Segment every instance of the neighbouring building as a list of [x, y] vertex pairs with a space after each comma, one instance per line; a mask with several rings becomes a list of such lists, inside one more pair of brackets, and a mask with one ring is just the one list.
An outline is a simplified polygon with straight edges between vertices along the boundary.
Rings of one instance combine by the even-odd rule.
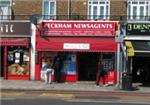
[[[20, 20], [29, 20], [31, 15], [36, 14], [42, 15], [43, 19], [42, 23], [35, 27], [31, 24], [31, 38], [29, 43], [30, 62], [29, 79], [34, 80], [42, 80], [41, 71], [42, 63], [43, 59], [49, 60], [50, 59], [54, 59], [57, 54], [61, 55], [63, 59], [63, 63], [62, 68], [60, 72], [62, 81], [72, 82], [79, 81], [96, 81], [99, 68], [98, 63], [104, 61], [104, 70], [108, 72], [103, 82], [115, 84], [117, 79], [116, 74], [117, 66], [117, 44], [115, 41], [116, 30], [117, 31], [119, 27], [119, 21], [125, 23], [129, 24], [143, 20], [142, 24], [149, 24], [148, 20], [150, 16], [150, 0], [87, 0], [32, 0], [28, 1], [10, 0], [2, 0], [0, 4], [0, 12], [0, 16], [1, 20], [9, 20], [13, 21]], [[7, 59], [8, 55], [4, 55], [7, 57], [5, 59], [1, 57], [2, 60], [5, 60], [5, 63], [1, 62], [2, 65], [7, 67], [1, 70], [1, 75], [7, 77], [8, 73]], [[136, 40], [137, 36], [131, 37], [126, 36], [127, 32], [124, 32], [126, 37], [125, 38], [125, 42], [131, 39]], [[133, 57], [133, 67], [139, 61], [135, 59], [143, 59], [143, 57]], [[133, 76], [135, 79], [139, 78], [134, 76], [137, 71], [133, 70]], [[1, 43], [2, 50], [7, 50], [5, 49]], [[129, 47], [124, 44], [124, 47]], [[6, 39], [10, 38], [10, 35]], [[147, 55], [145, 59], [148, 59]], [[143, 37], [138, 37], [139, 39]], [[123, 70], [119, 72], [126, 71]], [[148, 36], [147, 34], [145, 38]], [[126, 31], [126, 25], [125, 28]]]
[[7, 21], [3, 21], [0, 23], [1, 35], [0, 43], [1, 55], [1, 76], [4, 76], [6, 80], [7, 79], [11, 79], [24, 80], [29, 80], [30, 66], [30, 61], [31, 63], [30, 56], [30, 40], [31, 35], [30, 31], [31, 27], [30, 26], [30, 22], [28, 21], [13, 21], [9, 20], [9, 22]]

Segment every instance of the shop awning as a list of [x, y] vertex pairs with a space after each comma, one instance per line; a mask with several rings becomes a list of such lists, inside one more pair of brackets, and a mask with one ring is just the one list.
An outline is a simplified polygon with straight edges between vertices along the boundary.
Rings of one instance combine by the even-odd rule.
[[30, 43], [29, 39], [30, 38], [0, 38], [0, 46], [29, 46], [29, 41]]
[[128, 56], [150, 56], [150, 41], [125, 41], [126, 46], [127, 48]]
[[37, 38], [37, 42], [36, 46], [38, 51], [69, 51], [82, 52], [86, 51], [84, 52], [116, 52], [117, 50], [117, 45], [115, 41], [115, 38], [100, 38], [96, 37], [92, 38], [91, 37], [87, 38], [83, 37], [48, 37], [44, 38]]

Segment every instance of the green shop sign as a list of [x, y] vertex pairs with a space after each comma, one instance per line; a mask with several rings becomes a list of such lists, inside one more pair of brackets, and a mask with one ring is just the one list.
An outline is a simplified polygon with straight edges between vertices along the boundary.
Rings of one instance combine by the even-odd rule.
[[126, 27], [126, 34], [129, 35], [140, 35], [145, 36], [146, 34], [146, 36], [149, 35], [150, 35], [150, 23], [128, 23]]

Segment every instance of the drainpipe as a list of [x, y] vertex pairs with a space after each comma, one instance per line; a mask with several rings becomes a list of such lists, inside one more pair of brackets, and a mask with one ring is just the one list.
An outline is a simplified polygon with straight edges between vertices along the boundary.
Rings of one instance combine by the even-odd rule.
[[71, 0], [68, 0], [68, 20], [72, 19], [71, 18]]

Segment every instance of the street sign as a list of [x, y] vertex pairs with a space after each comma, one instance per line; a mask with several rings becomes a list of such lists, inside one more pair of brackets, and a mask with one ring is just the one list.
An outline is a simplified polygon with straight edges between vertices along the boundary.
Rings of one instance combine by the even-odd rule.
[[115, 41], [118, 43], [123, 43], [124, 39], [123, 35], [116, 35], [115, 37]]
[[127, 50], [127, 56], [134, 56], [135, 55], [133, 46], [132, 45], [131, 41], [125, 41], [126, 46]]

